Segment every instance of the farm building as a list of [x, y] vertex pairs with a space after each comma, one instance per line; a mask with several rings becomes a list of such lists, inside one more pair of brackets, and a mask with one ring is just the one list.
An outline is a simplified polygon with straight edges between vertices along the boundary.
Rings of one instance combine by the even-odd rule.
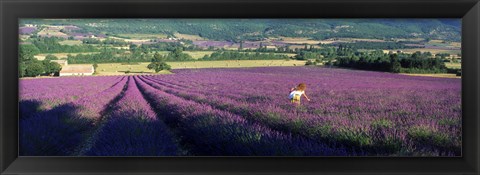
[[78, 76], [93, 75], [94, 71], [94, 67], [91, 65], [65, 65], [67, 66], [62, 66], [62, 70], [60, 71], [59, 76]]
[[68, 61], [66, 60], [52, 60], [49, 62], [55, 62], [59, 64], [63, 67], [63, 66], [67, 66], [68, 65]]

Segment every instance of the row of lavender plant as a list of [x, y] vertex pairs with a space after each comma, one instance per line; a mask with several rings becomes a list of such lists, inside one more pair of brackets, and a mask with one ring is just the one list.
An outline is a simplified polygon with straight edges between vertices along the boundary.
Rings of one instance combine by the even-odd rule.
[[[461, 144], [461, 127], [460, 80], [409, 76], [363, 71], [328, 69], [315, 69], [299, 67], [295, 68], [214, 69], [206, 70], [182, 70], [173, 75], [161, 76], [146, 76], [132, 79], [126, 86], [126, 78], [109, 89], [103, 90], [92, 88], [95, 93], [86, 93], [79, 99], [56, 107], [50, 110], [34, 113], [34, 117], [21, 118], [21, 155], [77, 155], [79, 151], [83, 155], [178, 155], [174, 141], [168, 142], [176, 134], [185, 148], [189, 149], [186, 155], [432, 155], [459, 155]], [[306, 90], [314, 101], [295, 108], [286, 98], [287, 90], [299, 82], [306, 82], [310, 87]], [[169, 136], [151, 132], [157, 128], [168, 133], [168, 129], [158, 120], [149, 120], [154, 118], [147, 102], [141, 98], [132, 83], [137, 84], [142, 91], [151, 90], [143, 94], [158, 112], [175, 133]], [[152, 135], [159, 136], [149, 142], [142, 144], [138, 141], [147, 139], [142, 136]], [[113, 142], [124, 142], [133, 143], [132, 145], [118, 146]], [[132, 130], [143, 133], [138, 139]], [[155, 146], [161, 139], [166, 139], [166, 143]], [[158, 151], [161, 146], [170, 151]], [[217, 145], [234, 146], [228, 149]], [[84, 80], [85, 86], [93, 85]], [[150, 112], [139, 114], [137, 110]], [[223, 133], [225, 138], [217, 140]], [[217, 124], [220, 128], [210, 128]], [[237, 131], [246, 127], [247, 131]], [[26, 135], [22, 130], [32, 133]], [[322, 144], [326, 140], [329, 146]], [[111, 116], [103, 120], [103, 116]], [[141, 146], [149, 148], [141, 150]], [[240, 149], [244, 145], [248, 149]], [[123, 150], [128, 153], [120, 154]], [[57, 139], [63, 137], [68, 139]]]
[[[48, 95], [53, 92], [59, 96], [62, 95], [70, 95], [68, 94], [76, 95], [76, 91], [84, 90], [88, 90], [95, 86], [84, 86], [87, 85], [112, 85], [114, 81], [118, 82], [122, 77], [121, 76], [109, 77], [104, 76], [100, 77], [69, 77], [51, 78], [29, 79], [23, 79], [19, 81], [19, 87], [22, 100], [23, 99], [29, 99], [37, 96]], [[65, 87], [66, 88], [71, 88], [71, 91], [58, 91]]]
[[236, 155], [245, 156], [288, 155], [292, 156], [299, 155], [307, 156], [324, 155], [346, 155], [345, 149], [339, 148], [331, 148], [323, 144], [289, 134], [275, 131], [263, 126], [249, 123], [240, 116], [224, 111], [213, 108], [209, 105], [197, 103], [193, 101], [183, 99], [155, 88], [149, 85], [147, 80], [140, 78], [141, 81], [137, 82], [140, 89], [154, 106], [157, 111], [165, 116], [165, 120], [168, 125], [175, 129], [176, 133], [182, 136], [181, 143], [189, 150], [191, 155], [205, 155], [212, 156], [216, 155], [225, 156], [231, 156]]
[[[335, 134], [329, 126], [325, 126], [326, 122], [325, 120], [318, 120], [318, 118], [312, 122], [313, 120], [306, 122], [304, 118], [302, 118], [298, 115], [285, 115], [284, 111], [278, 110], [274, 111], [270, 110], [265, 110], [265, 108], [259, 108], [258, 103], [253, 103], [241, 102], [222, 96], [213, 95], [209, 96], [199, 93], [179, 91], [174, 89], [168, 89], [168, 87], [175, 87], [153, 80], [156, 84], [154, 86], [159, 89], [162, 89], [167, 92], [174, 94], [183, 98], [196, 101], [196, 102], [208, 104], [220, 109], [224, 109], [242, 116], [248, 120], [260, 123], [274, 129], [298, 134], [322, 141], [328, 141]], [[341, 141], [345, 142], [350, 140], [340, 140], [336, 139], [331, 141], [335, 144]], [[364, 138], [355, 135], [351, 135], [352, 138], [347, 139], [359, 139], [354, 137]], [[365, 151], [361, 149], [352, 150], [355, 151]], [[365, 140], [359, 140], [361, 144]], [[348, 133], [348, 130], [343, 131]]]
[[[303, 119], [297, 116], [280, 116], [282, 111], [263, 111], [266, 109], [259, 108], [253, 104], [239, 102], [235, 100], [215, 95], [209, 96], [199, 93], [188, 92], [175, 90], [172, 85], [166, 85], [160, 81], [153, 79], [146, 78], [148, 84], [158, 89], [185, 99], [194, 101], [199, 103], [211, 105], [211, 106], [220, 110], [225, 110], [239, 115], [249, 121], [282, 132], [288, 132], [294, 134], [299, 134], [304, 137], [307, 137], [312, 140], [318, 140], [318, 142], [322, 142], [329, 141], [330, 137], [334, 134], [331, 130], [331, 128], [318, 124], [321, 123], [325, 124], [325, 121], [320, 122], [317, 120], [313, 123], [304, 123]], [[349, 151], [356, 155], [359, 152], [364, 152], [364, 150], [358, 148]], [[333, 140], [331, 144], [334, 145], [340, 145], [338, 140]]]
[[[75, 155], [79, 145], [83, 144], [87, 138], [91, 136], [91, 132], [95, 130], [96, 125], [101, 119], [110, 102], [122, 92], [126, 84], [127, 78], [123, 78], [120, 82], [111, 87], [93, 95], [83, 97], [72, 102], [57, 106], [49, 110], [35, 113], [32, 117], [21, 117], [19, 124], [20, 129], [19, 134], [20, 149], [19, 154], [25, 156], [58, 156]], [[90, 84], [84, 84], [87, 86]]]
[[179, 155], [182, 153], [173, 134], [152, 109], [139, 90], [136, 84], [137, 78], [129, 77], [128, 86], [122, 97], [112, 106], [111, 111], [104, 119], [102, 125], [92, 137], [92, 142], [86, 146], [80, 155], [95, 156], [170, 156]]
[[19, 98], [22, 111], [20, 112], [30, 113], [43, 110], [48, 110], [56, 106], [64, 104], [89, 95], [95, 94], [112, 86], [120, 81], [122, 77], [118, 76], [116, 77], [106, 77], [84, 78], [74, 77], [60, 78], [44, 79], [24, 80], [20, 80], [19, 84], [20, 90]]
[[[330, 81], [318, 77], [319, 81], [311, 84], [321, 83], [328, 88], [319, 90], [314, 88], [310, 91], [311, 96], [321, 103], [306, 103], [306, 109], [299, 110], [303, 120], [308, 113], [314, 113], [313, 119], [321, 117], [328, 119], [329, 124], [318, 129], [335, 128], [346, 139], [359, 139], [360, 143], [370, 144], [392, 140], [386, 146], [393, 147], [398, 151], [407, 152], [399, 149], [422, 145], [431, 141], [436, 148], [444, 146], [451, 150], [453, 146], [458, 151], [462, 139], [457, 137], [460, 131], [459, 123], [461, 112], [459, 108], [460, 104], [459, 80], [410, 77], [399, 75], [376, 73], [361, 71], [336, 70], [331, 72], [327, 71], [318, 73], [323, 76], [330, 77]], [[269, 80], [271, 86], [262, 89], [270, 94], [263, 99], [274, 99], [273, 107], [280, 106], [285, 106], [286, 101], [281, 98], [286, 95], [273, 90], [287, 87], [279, 87], [274, 77], [262, 77], [266, 72], [252, 72], [252, 70], [235, 72], [235, 75], [216, 70], [211, 72], [205, 71], [193, 74], [179, 73], [194, 81], [205, 80], [207, 76], [212, 81], [203, 83], [210, 85], [205, 90], [205, 86], [196, 86], [196, 91], [215, 92], [211, 87], [218, 88], [220, 94], [229, 92], [221, 92], [222, 89], [228, 89], [230, 93], [243, 94], [261, 94], [248, 87], [260, 87], [256, 81], [264, 83]], [[405, 137], [409, 136], [410, 141], [415, 141], [416, 145], [406, 144], [400, 146], [396, 142], [406, 142]], [[313, 76], [308, 68], [307, 71], [301, 72], [302, 75]], [[265, 111], [265, 101], [256, 106]], [[218, 95], [210, 93], [209, 102]], [[182, 81], [181, 76], [174, 75], [175, 80]], [[311, 91], [321, 92], [328, 95], [317, 95]], [[220, 79], [226, 79], [230, 81], [237, 81], [230, 84]], [[278, 72], [286, 76], [291, 74], [285, 74], [288, 70]], [[291, 77], [281, 77], [283, 82]], [[433, 146], [426, 144], [426, 146], [419, 149], [423, 149]], [[162, 80], [174, 77], [164, 76]], [[302, 127], [301, 131], [311, 131]], [[242, 78], [250, 80], [241, 82]], [[272, 71], [268, 71], [268, 75], [272, 75]], [[356, 79], [355, 83], [347, 83]], [[211, 77], [221, 77], [212, 80]], [[272, 91], [269, 91], [269, 87], [273, 87]], [[272, 98], [271, 96], [276, 96], [280, 98]], [[293, 108], [298, 113], [298, 108]], [[281, 99], [280, 103], [275, 99]], [[249, 108], [255, 109], [255, 105]], [[439, 154], [451, 154], [446, 152]], [[233, 89], [227, 87], [238, 87]], [[273, 72], [279, 69], [275, 68]], [[426, 150], [431, 151], [436, 149]]]
[[[352, 112], [364, 112], [353, 114], [361, 117], [372, 114], [372, 110], [358, 110], [358, 107], [373, 108], [378, 107], [377, 103], [368, 103], [370, 106], [366, 106], [363, 98], [368, 95], [367, 99], [378, 100], [385, 100], [380, 96], [375, 95], [373, 98], [369, 98], [373, 93], [368, 93], [369, 89], [366, 91], [362, 89], [351, 92], [351, 88], [346, 89], [344, 88], [339, 90], [341, 91], [340, 95], [331, 94], [327, 94], [328, 96], [332, 96], [332, 98], [326, 98], [322, 97], [317, 99], [322, 100], [320, 103], [306, 103], [307, 110], [303, 110], [303, 111], [316, 114], [319, 113], [335, 113], [343, 115], [351, 115], [352, 113], [351, 106], [357, 107], [357, 110]], [[446, 109], [452, 109], [448, 112], [458, 114], [458, 110], [459, 105], [451, 107], [444, 105], [459, 104], [459, 97], [458, 99], [459, 92], [451, 91], [440, 91], [436, 94], [428, 97], [443, 98], [441, 99], [428, 99], [424, 101], [417, 102], [417, 103], [426, 104], [425, 101], [430, 101], [439, 102], [441, 105], [434, 107], [441, 110], [427, 110], [427, 112], [437, 112], [432, 114], [424, 114], [427, 115], [438, 115]], [[227, 92], [223, 92], [220, 90], [229, 87], [241, 87], [235, 89], [230, 93], [241, 94], [246, 94], [247, 92], [238, 91], [237, 89], [243, 90], [247, 89], [248, 92], [248, 87], [242, 87], [243, 84], [252, 84], [250, 83], [245, 82], [233, 84], [224, 83], [220, 85], [218, 92], [225, 96], [232, 97]], [[250, 96], [246, 95], [242, 97], [237, 96], [236, 100], [247, 101], [251, 101], [269, 99], [269, 96], [252, 96], [252, 91], [250, 88]], [[334, 100], [334, 102], [344, 102], [346, 101], [361, 102], [357, 104], [349, 104], [342, 106], [342, 104], [330, 104], [324, 99], [334, 99], [337, 98], [344, 98], [340, 100]], [[392, 100], [388, 100], [385, 102], [397, 102], [402, 99], [404, 104], [413, 104], [413, 103], [405, 100], [404, 95], [397, 95], [399, 99]], [[426, 94], [426, 92], [421, 92], [416, 94], [410, 95], [413, 90], [409, 89], [410, 90], [402, 93], [408, 96], [412, 96], [412, 99], [420, 95]], [[291, 105], [287, 105], [287, 100], [280, 100], [284, 103], [279, 106], [277, 102], [273, 107], [278, 106], [290, 109], [297, 109], [299, 108], [292, 108]], [[209, 93], [206, 95], [215, 95], [213, 91], [196, 88], [196, 92]], [[277, 99], [282, 99], [281, 96], [285, 96], [285, 94], [275, 94], [279, 91], [274, 91], [270, 94], [273, 96], [280, 96], [280, 98], [274, 98]], [[373, 112], [382, 112], [386, 111], [385, 108], [382, 110], [373, 110]], [[318, 104], [322, 105], [325, 111], [320, 110]], [[386, 107], [396, 107], [399, 105], [388, 105], [387, 103]], [[387, 94], [394, 94], [396, 93], [388, 92], [382, 89]], [[265, 105], [270, 103], [261, 103]], [[314, 98], [317, 93], [314, 93]], [[341, 95], [346, 93], [348, 95]], [[279, 89], [277, 86], [275, 89]], [[446, 93], [448, 95], [442, 95]], [[422, 100], [421, 98], [416, 100]], [[299, 112], [298, 110], [294, 112]], [[336, 107], [340, 106], [340, 108]]]

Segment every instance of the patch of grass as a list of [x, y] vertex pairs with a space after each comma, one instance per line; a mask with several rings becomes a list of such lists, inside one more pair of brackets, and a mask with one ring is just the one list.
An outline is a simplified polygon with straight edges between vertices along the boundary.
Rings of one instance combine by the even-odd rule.
[[311, 137], [313, 136], [318, 137], [322, 137], [324, 138], [332, 136], [332, 126], [330, 124], [326, 123], [325, 124], [319, 125], [313, 127], [307, 128], [307, 132]]
[[[166, 70], [163, 70], [157, 73], [155, 74], [174, 74], [170, 71]], [[143, 73], [143, 72], [142, 71], [142, 73]]]
[[438, 124], [441, 125], [455, 125], [459, 123], [459, 121], [455, 119], [447, 118], [442, 119], [438, 120]]
[[248, 106], [244, 105], [236, 105], [238, 106], [234, 106], [232, 110], [233, 111], [239, 115], [243, 116], [247, 116], [250, 115], [250, 110]]
[[378, 119], [380, 120], [376, 120], [371, 123], [371, 127], [374, 128], [390, 128], [394, 126], [394, 124], [390, 121], [387, 119]]
[[82, 41], [78, 40], [63, 40], [65, 41], [60, 41], [59, 44], [64, 45], [81, 45], [82, 43]]
[[255, 133], [245, 133], [244, 135], [240, 136], [239, 140], [243, 143], [259, 142], [262, 138], [262, 134], [257, 132], [253, 132]]
[[214, 52], [212, 51], [184, 51], [184, 53], [188, 54], [194, 59], [198, 59], [204, 57], [205, 55], [209, 55], [208, 56], [212, 54]]
[[298, 133], [302, 131], [305, 127], [305, 121], [300, 118], [296, 118], [298, 119], [295, 119], [288, 123], [289, 127], [289, 129], [290, 127], [293, 133]]
[[194, 35], [186, 34], [175, 33], [174, 36], [178, 38], [190, 40], [194, 41], [197, 40], [206, 40], [198, 35]]
[[218, 105], [217, 103], [217, 107], [222, 110], [227, 110], [228, 109], [233, 108], [233, 104], [225, 103], [219, 103]]
[[449, 147], [454, 146], [454, 142], [452, 137], [442, 132], [438, 132], [432, 129], [425, 126], [417, 126], [409, 129], [408, 132], [409, 137], [410, 137], [415, 141], [420, 143], [424, 145], [432, 145], [438, 147]]
[[416, 126], [409, 129], [408, 128], [408, 133], [410, 136], [411, 137], [417, 140], [429, 140], [432, 136], [434, 132], [434, 130], [425, 126]]
[[446, 62], [445, 65], [447, 68], [456, 69], [461, 69], [461, 63], [458, 63]]
[[382, 149], [379, 151], [383, 151], [388, 153], [401, 152], [403, 145], [402, 141], [396, 138], [392, 137], [387, 137], [377, 146]]
[[136, 62], [133, 62], [129, 63], [121, 63], [121, 65], [138, 65], [141, 63]]
[[433, 135], [432, 141], [433, 139], [433, 144], [439, 146], [446, 146], [453, 145], [453, 142], [449, 135], [445, 134], [447, 133], [443, 133], [437, 132], [439, 133], [433, 133], [432, 137]]
[[373, 140], [372, 149], [380, 153], [381, 154], [387, 154], [398, 153], [403, 147], [403, 142], [393, 134], [396, 132], [394, 130], [395, 124], [391, 121], [387, 119], [378, 119], [380, 120], [376, 120], [371, 123], [371, 135]]
[[361, 147], [370, 145], [372, 144], [372, 140], [368, 134], [366, 133], [361, 132], [357, 131], [354, 131], [350, 129], [344, 128], [340, 128], [335, 132], [334, 139], [341, 142], [341, 143], [345, 145], [356, 146], [361, 146]]
[[[266, 112], [265, 116], [264, 116], [266, 120], [266, 122], [271, 123], [273, 125], [278, 125], [282, 123], [283, 119], [281, 115], [277, 113], [273, 112]], [[258, 115], [264, 115], [259, 112]]]

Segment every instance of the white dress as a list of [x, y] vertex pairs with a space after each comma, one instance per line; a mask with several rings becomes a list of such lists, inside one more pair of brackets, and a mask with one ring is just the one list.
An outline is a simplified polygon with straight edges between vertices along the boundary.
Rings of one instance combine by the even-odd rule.
[[304, 91], [295, 90], [293, 91], [289, 94], [289, 99], [292, 99], [296, 96], [300, 97], [300, 96], [304, 94]]

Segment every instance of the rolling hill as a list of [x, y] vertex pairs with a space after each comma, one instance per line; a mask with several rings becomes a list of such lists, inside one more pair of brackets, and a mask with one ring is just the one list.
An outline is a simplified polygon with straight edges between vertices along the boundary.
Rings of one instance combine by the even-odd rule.
[[377, 39], [400, 38], [419, 38], [438, 39], [450, 41], [461, 41], [461, 19], [22, 19], [20, 24], [36, 24], [75, 25], [81, 28], [79, 32], [86, 32], [101, 33], [113, 35], [120, 34], [142, 33], [147, 34], [159, 33], [171, 36], [176, 33], [195, 35], [212, 40], [220, 40], [233, 41], [237, 42], [243, 40], [260, 40], [264, 38], [284, 36], [285, 37], [306, 37], [318, 40], [332, 38], [366, 38]]

